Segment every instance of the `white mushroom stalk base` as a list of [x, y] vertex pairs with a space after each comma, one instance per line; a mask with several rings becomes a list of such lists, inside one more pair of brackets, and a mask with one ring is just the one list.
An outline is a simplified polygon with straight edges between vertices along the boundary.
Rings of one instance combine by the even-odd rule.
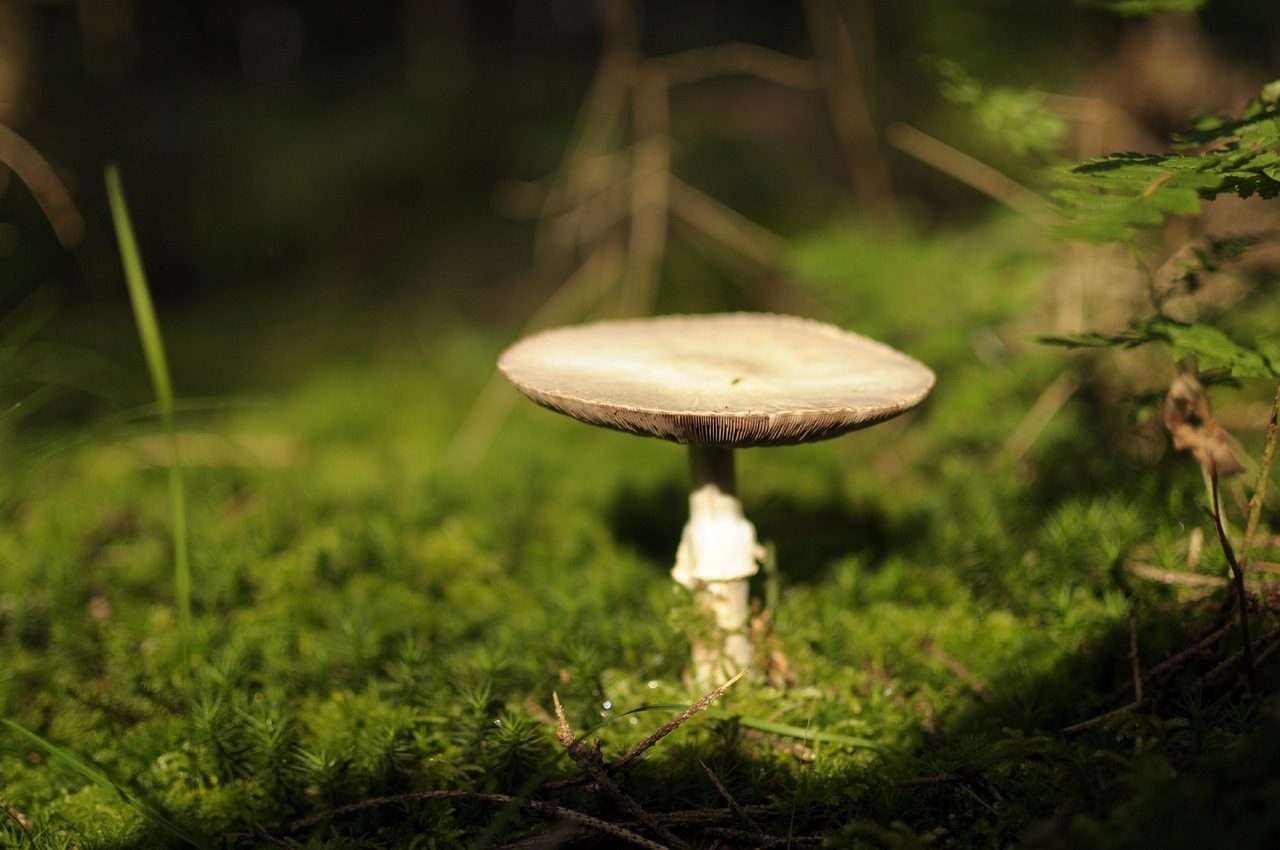
[[691, 590], [711, 629], [699, 628], [692, 638], [695, 682], [699, 688], [710, 689], [750, 665], [753, 653], [749, 633], [749, 578], [757, 572], [764, 553], [757, 541], [754, 526], [746, 519], [736, 495], [733, 449], [705, 448], [690, 447], [691, 475], [690, 517], [683, 530], [672, 577]]

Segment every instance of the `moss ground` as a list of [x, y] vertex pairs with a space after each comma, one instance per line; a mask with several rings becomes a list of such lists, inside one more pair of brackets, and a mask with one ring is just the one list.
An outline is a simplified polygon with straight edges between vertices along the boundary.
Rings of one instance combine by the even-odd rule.
[[[667, 575], [684, 513], [685, 453], [664, 443], [588, 428], [519, 402], [480, 461], [451, 459], [449, 444], [507, 336], [463, 330], [369, 345], [369, 355], [313, 370], [256, 404], [182, 416], [194, 588], [191, 634], [176, 622], [163, 447], [150, 420], [95, 429], [26, 464], [52, 437], [33, 428], [7, 435], [10, 470], [0, 522], [0, 714], [68, 754], [64, 759], [8, 726], [0, 730], [0, 847], [181, 847], [179, 831], [203, 846], [405, 847], [622, 846], [632, 839], [586, 828], [582, 814], [668, 847], [671, 843], [612, 794], [588, 782], [556, 737], [553, 692], [573, 729], [614, 761], [700, 696], [687, 686], [688, 609]], [[1227, 589], [1142, 579], [1135, 564], [1213, 580], [1224, 573], [1193, 462], [1167, 453], [1124, 396], [1159, 389], [1168, 372], [1128, 373], [1121, 392], [1107, 362], [1035, 346], [1023, 334], [1045, 331], [1049, 254], [1019, 250], [1019, 230], [1003, 223], [948, 237], [889, 241], [846, 227], [796, 246], [795, 269], [826, 318], [897, 344], [935, 367], [940, 383], [926, 407], [883, 426], [815, 446], [742, 452], [739, 490], [778, 566], [758, 581], [760, 668], [613, 776], [622, 792], [677, 839], [698, 847], [792, 846], [879, 847], [1280, 846], [1279, 666], [1262, 657], [1256, 694], [1245, 693], [1233, 628], [1162, 670], [1156, 667], [1217, 630]], [[1261, 574], [1254, 637], [1277, 629], [1273, 588]], [[181, 389], [184, 333], [205, 345], [209, 325], [168, 325]], [[1227, 398], [1245, 411], [1271, 388], [1245, 386]], [[1075, 388], [1056, 409], [1042, 402], [1055, 380]], [[1145, 693], [1135, 709], [1096, 718], [1133, 703], [1135, 651]], [[1256, 458], [1265, 417], [1239, 433]], [[851, 267], [900, 284], [860, 287]], [[85, 775], [93, 767], [142, 806]], [[1228, 517], [1240, 528], [1237, 490], [1228, 490]], [[1188, 552], [1197, 528], [1206, 542], [1198, 559]]]

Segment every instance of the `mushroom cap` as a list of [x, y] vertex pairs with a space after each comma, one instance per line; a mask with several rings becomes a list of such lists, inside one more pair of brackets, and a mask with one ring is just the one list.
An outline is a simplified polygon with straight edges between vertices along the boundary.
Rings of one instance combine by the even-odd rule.
[[886, 345], [827, 324], [792, 316], [758, 313], [730, 313], [605, 321], [544, 331], [518, 341], [500, 356], [498, 367], [515, 387], [539, 404], [588, 423], [695, 446], [728, 448], [795, 444], [824, 439], [886, 420], [916, 406], [928, 393], [936, 380], [932, 371], [914, 359]]

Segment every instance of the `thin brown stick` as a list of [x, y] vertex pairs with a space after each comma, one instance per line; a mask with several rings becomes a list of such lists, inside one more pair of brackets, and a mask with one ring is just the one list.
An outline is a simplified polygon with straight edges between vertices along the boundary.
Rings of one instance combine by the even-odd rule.
[[959, 774], [946, 774], [937, 776], [895, 780], [891, 783], [895, 787], [911, 787], [944, 784], [952, 784], [965, 781], [965, 777]]
[[663, 57], [659, 60], [672, 87], [680, 86], [732, 75], [752, 76], [785, 87], [802, 90], [810, 90], [822, 87], [822, 78], [819, 67], [813, 61], [798, 58], [756, 45], [744, 43], [730, 43], [712, 47], [696, 48]]
[[1125, 706], [1101, 714], [1080, 723], [1065, 727], [1060, 731], [1064, 734], [1072, 734], [1101, 724], [1113, 718], [1145, 707], [1150, 701], [1145, 699], [1135, 701]]
[[[1217, 665], [1198, 680], [1197, 687], [1203, 687], [1213, 684], [1225, 676], [1225, 674], [1243, 660], [1253, 658], [1254, 645], [1249, 645], [1238, 650]], [[1256, 647], [1260, 650], [1280, 637], [1280, 628], [1260, 637], [1256, 643]], [[1250, 668], [1246, 667], [1245, 676], [1246, 682], [1254, 694], [1252, 679], [1248, 674], [1252, 672]]]
[[1131, 573], [1141, 578], [1166, 584], [1205, 588], [1220, 588], [1225, 587], [1230, 583], [1229, 579], [1218, 576], [1210, 576], [1164, 569], [1146, 564], [1131, 564], [1128, 569]]
[[1268, 485], [1270, 472], [1277, 440], [1278, 422], [1280, 418], [1280, 385], [1277, 390], [1271, 409], [1267, 427], [1264, 451], [1249, 506], [1249, 512], [1244, 536], [1241, 546], [1241, 563], [1246, 566], [1250, 565], [1254, 541], [1257, 531]]
[[763, 834], [763, 832], [750, 816], [730, 793], [717, 776], [706, 763], [700, 760], [700, 764], [708, 777], [731, 809], [741, 820], [752, 828], [756, 833]]
[[1203, 530], [1200, 526], [1196, 526], [1189, 534], [1187, 552], [1187, 561], [1188, 565], [1192, 570], [1198, 567], [1201, 554], [1203, 550]]
[[1136, 608], [1131, 607], [1128, 616], [1128, 623], [1130, 638], [1130, 655], [1132, 679], [1136, 701], [1141, 703], [1144, 699], [1142, 673], [1139, 649]]
[[671, 141], [668, 135], [669, 127], [668, 85], [661, 64], [647, 60], [638, 67], [635, 83], [633, 117], [636, 140], [633, 150], [631, 209], [631, 226], [618, 313], [625, 316], [641, 315], [649, 311], [665, 253], [669, 211], [669, 188], [671, 157]]
[[786, 242], [780, 236], [755, 223], [718, 201], [675, 177], [670, 177], [670, 198], [672, 214], [711, 238], [766, 267], [777, 269], [786, 250]]
[[[716, 808], [712, 809], [696, 809], [662, 813], [656, 813], [654, 816], [669, 826], [692, 827], [704, 826], [731, 821], [736, 814], [730, 809], [726, 808]], [[742, 807], [749, 814], [753, 813], [762, 817], [770, 813], [774, 808], [769, 804], [750, 804]]]
[[887, 140], [891, 145], [1039, 223], [1047, 223], [1051, 217], [1049, 208], [1039, 196], [992, 167], [906, 124], [893, 122], [887, 129]]
[[708, 836], [716, 838], [723, 838], [732, 841], [734, 846], [744, 842], [767, 850], [774, 847], [816, 846], [824, 843], [826, 838], [822, 836], [773, 836], [730, 827], [712, 827], [706, 831]]
[[288, 848], [288, 850], [293, 850], [294, 846], [280, 837], [274, 835], [260, 823], [256, 822], [254, 824], [255, 831], [254, 836], [274, 846]]
[[[1166, 584], [1202, 588], [1223, 588], [1232, 584], [1232, 579], [1220, 576], [1213, 576], [1165, 569], [1146, 564], [1131, 564], [1128, 568], [1129, 572], [1138, 577]], [[1258, 589], [1262, 587], [1275, 587], [1277, 583], [1273, 580], [1252, 578], [1246, 575], [1245, 582], [1247, 587]], [[1266, 562], [1253, 561], [1249, 566], [1256, 570], [1266, 572], [1275, 572], [1277, 565]]]
[[60, 244], [66, 247], [72, 247], [79, 243], [84, 233], [84, 221], [71, 196], [53, 168], [34, 146], [7, 125], [0, 123], [0, 162], [9, 167], [29, 189], [52, 227]]
[[[613, 229], [621, 226], [630, 215], [630, 200], [631, 190], [628, 171], [618, 179], [607, 182], [598, 189], [594, 195], [583, 199], [575, 206], [558, 215], [547, 224], [546, 241], [548, 245], [567, 253], [589, 245]], [[610, 159], [618, 159], [618, 155], [610, 155]]]
[[541, 267], [559, 265], [568, 246], [564, 241], [565, 231], [556, 227], [556, 218], [568, 210], [576, 208], [617, 181], [615, 148], [624, 131], [625, 108], [632, 88], [639, 59], [640, 36], [638, 14], [631, 0], [598, 4], [602, 12], [602, 47], [600, 61], [559, 166], [543, 199], [542, 211], [533, 239], [534, 263]]
[[880, 152], [872, 109], [852, 36], [840, 8], [834, 0], [808, 0], [805, 5], [808, 24], [820, 61], [834, 128], [845, 153], [852, 186], [855, 194], [866, 210], [874, 212], [875, 220], [891, 228], [899, 227], [900, 220], [889, 171]]
[[1219, 493], [1219, 481], [1216, 469], [1211, 469], [1210, 473], [1212, 488], [1212, 498], [1213, 516], [1222, 549], [1232, 570], [1239, 608], [1239, 623], [1242, 639], [1242, 650], [1246, 668], [1246, 673], [1249, 689], [1252, 694], [1257, 693], [1252, 644], [1250, 636], [1248, 617], [1248, 598], [1245, 587], [1244, 573], [1236, 558], [1222, 521]]
[[[622, 266], [622, 253], [619, 244], [609, 242], [599, 246], [535, 313], [524, 326], [524, 333], [539, 329], [585, 309], [600, 298], [616, 281]], [[500, 373], [495, 370], [464, 417], [445, 453], [446, 461], [462, 466], [471, 465], [487, 451], [518, 396]]]
[[[1144, 685], [1166, 672], [1179, 666], [1193, 656], [1206, 650], [1235, 628], [1234, 624], [1228, 624], [1203, 637], [1190, 646], [1183, 649], [1146, 671], [1142, 677]], [[1109, 703], [1122, 696], [1133, 688], [1134, 683], [1131, 681], [1126, 683], [1109, 695], [1103, 703]]]
[[672, 845], [683, 850], [689, 850], [689, 845], [658, 821], [609, 777], [602, 765], [598, 740], [590, 747], [577, 737], [570, 726], [557, 694], [552, 693], [557, 721], [557, 737], [575, 763], [595, 780], [598, 786], [609, 794], [638, 820]]
[[1044, 389], [1018, 425], [1004, 442], [1003, 451], [1007, 456], [1016, 461], [1022, 458], [1057, 414], [1072, 397], [1080, 385], [1080, 378], [1071, 372], [1064, 372]]
[[665, 724], [617, 760], [606, 766], [609, 772], [615, 774], [669, 734], [677, 729], [689, 719], [709, 706], [747, 673], [750, 668], [746, 668], [690, 706], [674, 719]]
[[295, 834], [320, 823], [351, 814], [388, 805], [397, 805], [409, 802], [436, 799], [461, 799], [515, 805], [545, 814], [568, 819], [650, 850], [671, 850], [668, 847], [617, 825], [572, 809], [543, 801], [527, 799], [501, 794], [442, 790], [409, 793], [369, 799], [295, 820], [286, 825], [285, 830], [288, 834]]
[[926, 653], [934, 657], [941, 662], [946, 669], [966, 684], [977, 698], [988, 706], [995, 706], [995, 699], [979, 679], [960, 662], [935, 644], [930, 638], [925, 638], [922, 642], [922, 647]]

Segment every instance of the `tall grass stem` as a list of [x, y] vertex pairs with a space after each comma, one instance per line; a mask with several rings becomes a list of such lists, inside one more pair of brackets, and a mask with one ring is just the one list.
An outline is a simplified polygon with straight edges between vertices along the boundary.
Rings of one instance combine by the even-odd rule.
[[179, 635], [184, 661], [189, 663], [191, 624], [191, 579], [189, 561], [185, 490], [176, 431], [174, 394], [163, 341], [129, 214], [118, 167], [111, 163], [105, 170], [106, 188], [128, 290], [140, 341], [157, 400], [162, 424], [170, 445], [168, 476], [174, 559], [174, 585], [178, 613]]
[[120, 799], [149, 821], [195, 848], [206, 848], [210, 845], [203, 837], [179, 825], [166, 812], [134, 795], [88, 762], [68, 751], [61, 748], [22, 725], [6, 718], [0, 718], [0, 724], [46, 752], [82, 776], [86, 780]]

